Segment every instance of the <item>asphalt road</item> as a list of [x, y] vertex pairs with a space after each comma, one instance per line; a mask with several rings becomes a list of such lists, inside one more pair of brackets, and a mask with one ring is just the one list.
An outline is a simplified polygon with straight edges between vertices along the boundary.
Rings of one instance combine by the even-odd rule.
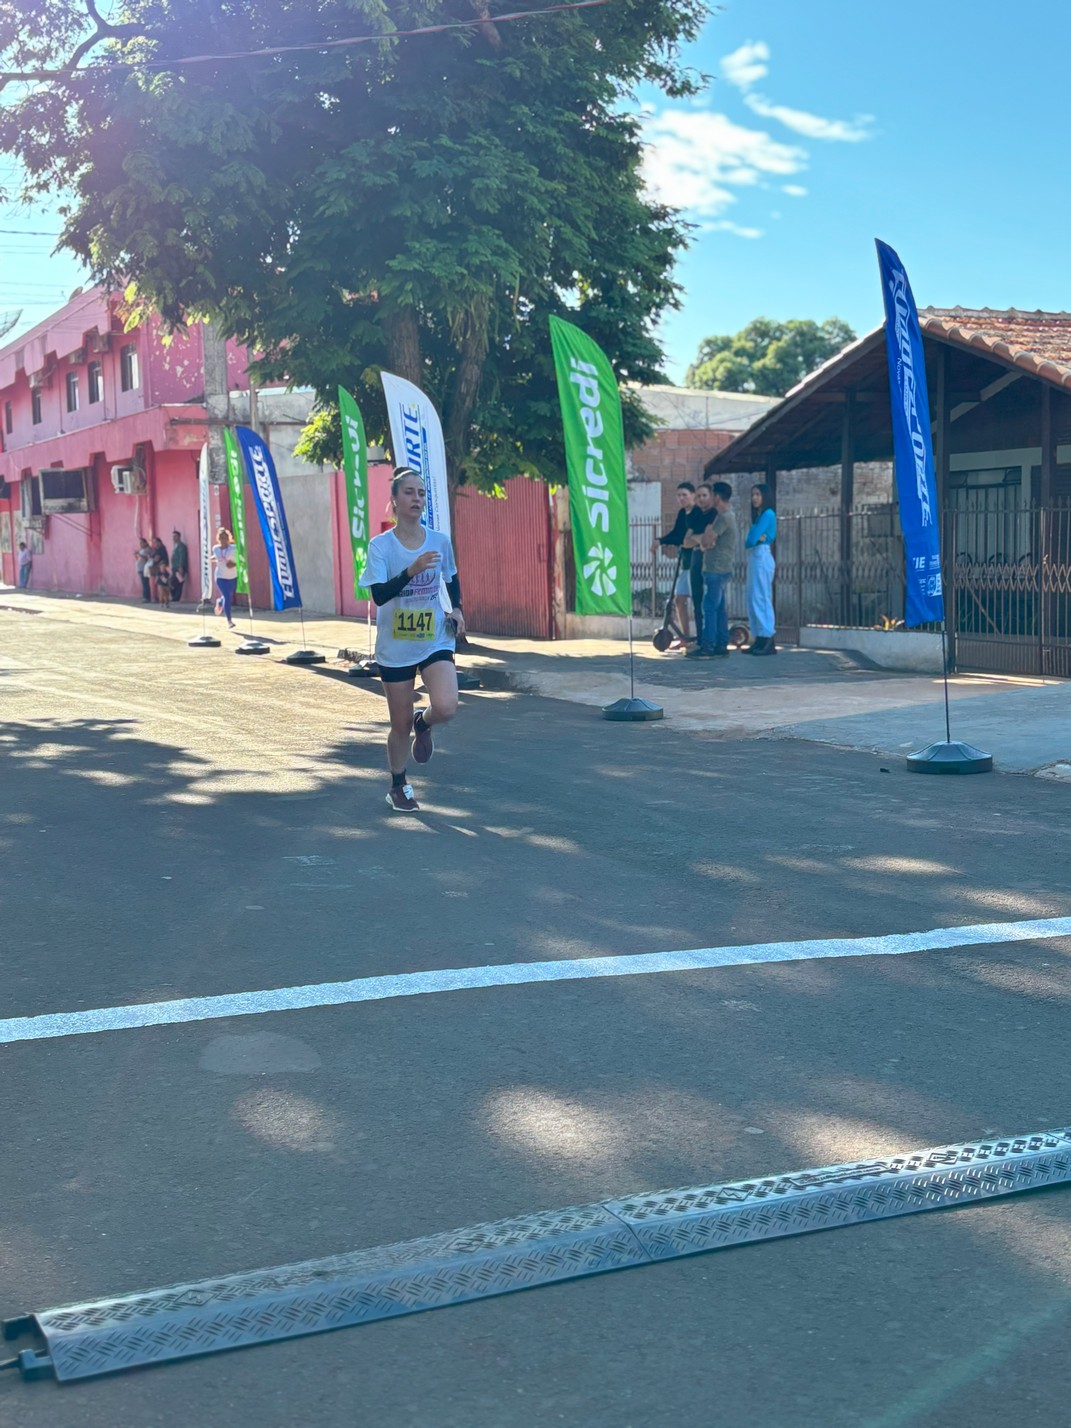
[[[587, 709], [526, 696], [471, 694], [419, 786], [425, 813], [400, 820], [383, 804], [383, 702], [375, 686], [137, 634], [0, 611], [0, 1018], [419, 970], [816, 937], [862, 936], [1071, 913], [1067, 788], [1024, 778], [918, 779], [879, 759], [796, 743], [722, 741], [661, 726], [609, 726]], [[916, 954], [497, 988], [0, 1046], [0, 1315], [339, 1252], [510, 1215], [667, 1186], [709, 1183], [1068, 1123], [1066, 1041], [1071, 939]], [[967, 1424], [999, 1407], [1024, 1424], [1064, 1422], [1071, 1377], [1063, 1350], [1071, 1317], [1071, 1190], [1053, 1192], [764, 1244], [291, 1342], [63, 1387], [0, 1374], [0, 1424], [24, 1428], [377, 1424], [379, 1428], [638, 1428], [715, 1423], [770, 1428]]]

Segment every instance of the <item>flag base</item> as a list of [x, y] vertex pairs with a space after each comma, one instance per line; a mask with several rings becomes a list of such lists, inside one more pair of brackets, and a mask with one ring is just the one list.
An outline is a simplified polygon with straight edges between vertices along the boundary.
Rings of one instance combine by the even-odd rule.
[[290, 665], [310, 665], [324, 663], [326, 659], [324, 655], [310, 649], [299, 649], [285, 657], [284, 662]]
[[188, 641], [188, 647], [193, 648], [219, 648], [222, 642], [217, 638], [207, 634], [203, 634]]
[[664, 719], [663, 708], [646, 699], [638, 698], [622, 698], [603, 708], [602, 713], [605, 719], [621, 722], [644, 722]]
[[248, 638], [235, 648], [235, 653], [239, 655], [262, 655], [270, 652], [270, 646], [264, 642], [254, 638]]
[[907, 771], [930, 774], [955, 774], [960, 775], [981, 773], [993, 770], [993, 756], [961, 741], [936, 742], [906, 757]]
[[371, 679], [379, 677], [379, 667], [374, 659], [362, 659], [350, 666], [346, 672], [349, 677], [361, 679]]

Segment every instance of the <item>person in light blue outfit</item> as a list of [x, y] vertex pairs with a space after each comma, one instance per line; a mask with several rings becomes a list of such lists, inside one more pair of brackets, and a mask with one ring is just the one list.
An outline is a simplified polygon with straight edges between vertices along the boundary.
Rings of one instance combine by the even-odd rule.
[[776, 538], [777, 521], [771, 488], [764, 483], [753, 485], [751, 492], [752, 523], [745, 540], [747, 560], [747, 595], [749, 618], [753, 641], [744, 653], [756, 655], [772, 655], [776, 653], [775, 637], [775, 619], [772, 595], [775, 567], [772, 546]]

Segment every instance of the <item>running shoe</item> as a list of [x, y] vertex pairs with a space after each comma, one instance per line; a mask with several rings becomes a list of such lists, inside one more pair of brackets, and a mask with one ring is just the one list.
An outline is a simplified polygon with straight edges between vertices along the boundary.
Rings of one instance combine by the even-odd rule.
[[416, 722], [418, 715], [425, 711], [419, 710], [414, 715], [414, 733], [413, 758], [417, 763], [426, 764], [432, 757], [434, 748], [431, 730], [427, 727], [419, 729]]
[[411, 813], [419, 811], [419, 806], [414, 797], [413, 786], [407, 783], [400, 786], [391, 788], [386, 796], [386, 801], [393, 811], [404, 813]]

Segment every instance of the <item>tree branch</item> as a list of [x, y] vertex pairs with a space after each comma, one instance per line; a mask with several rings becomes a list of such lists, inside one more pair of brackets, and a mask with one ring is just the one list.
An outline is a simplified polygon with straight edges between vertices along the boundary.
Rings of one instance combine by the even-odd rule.
[[83, 57], [104, 40], [115, 38], [129, 38], [146, 33], [138, 25], [131, 23], [120, 25], [113, 25], [101, 16], [94, 0], [84, 0], [87, 15], [94, 25], [93, 32], [75, 48], [68, 60], [58, 68], [4, 72], [0, 72], [0, 91], [9, 83], [21, 82], [61, 80], [71, 77]]
[[490, 18], [488, 0], [472, 0], [473, 8], [483, 22], [478, 28], [481, 33], [493, 49], [498, 50], [501, 46], [501, 37], [497, 27]]

